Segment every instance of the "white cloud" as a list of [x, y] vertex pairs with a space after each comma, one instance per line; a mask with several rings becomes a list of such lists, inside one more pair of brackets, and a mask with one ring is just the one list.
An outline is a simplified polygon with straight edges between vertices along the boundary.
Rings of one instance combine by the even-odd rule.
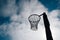
[[11, 16], [17, 13], [17, 9], [19, 8], [15, 5], [15, 0], [8, 0], [6, 5], [2, 8], [3, 15], [4, 17]]
[[[46, 38], [45, 38], [45, 31], [44, 31], [44, 28], [43, 25], [40, 25], [42, 23], [43, 24], [42, 22], [41, 23], [40, 22], [38, 26], [41, 26], [41, 27], [39, 27], [39, 29], [35, 32], [30, 29], [30, 25], [28, 20], [28, 16], [32, 14], [39, 14], [39, 15], [42, 14], [43, 12], [46, 12], [47, 13], [47, 8], [45, 8], [41, 3], [38, 2], [37, 0], [31, 0], [31, 2], [25, 1], [23, 5], [23, 9], [22, 9], [22, 12], [20, 13], [20, 15], [15, 15], [11, 17], [11, 20], [17, 21], [17, 22], [22, 22], [22, 24], [17, 24], [17, 25], [20, 25], [18, 26], [15, 29], [14, 28], [10, 30], [11, 33], [10, 33], [12, 36], [13, 37], [13, 40], [45, 40]], [[16, 22], [15, 23], [12, 22], [13, 24], [12, 25], [16, 25]], [[13, 26], [11, 28], [13, 27]], [[42, 20], [41, 21], [42, 21]], [[10, 25], [11, 25], [11, 24]], [[42, 31], [41, 31], [42, 30]], [[33, 36], [32, 36], [33, 35]]]
[[50, 21], [50, 25], [51, 27], [52, 33], [54, 40], [60, 40], [60, 37], [59, 39], [60, 35], [59, 36], [60, 32], [60, 23], [59, 18], [56, 17], [60, 14], [60, 10], [52, 10], [54, 11], [50, 12], [49, 16], [48, 16]]

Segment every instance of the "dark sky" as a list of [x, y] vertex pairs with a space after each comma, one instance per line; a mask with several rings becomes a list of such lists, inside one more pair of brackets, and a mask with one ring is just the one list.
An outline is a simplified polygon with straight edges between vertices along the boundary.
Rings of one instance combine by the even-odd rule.
[[49, 11], [51, 11], [55, 9], [60, 9], [60, 0], [39, 0], [44, 6], [48, 8]]

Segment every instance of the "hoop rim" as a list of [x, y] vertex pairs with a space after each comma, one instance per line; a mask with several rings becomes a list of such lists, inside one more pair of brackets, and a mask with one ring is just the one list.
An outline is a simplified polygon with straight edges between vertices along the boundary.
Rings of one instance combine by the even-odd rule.
[[30, 22], [29, 18], [34, 15], [38, 16], [40, 21], [41, 17], [37, 14], [33, 14], [29, 16], [28, 19]]

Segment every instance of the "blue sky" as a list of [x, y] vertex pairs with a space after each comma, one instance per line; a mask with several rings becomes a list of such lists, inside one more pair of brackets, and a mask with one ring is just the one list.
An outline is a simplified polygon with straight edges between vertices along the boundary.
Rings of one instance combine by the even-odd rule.
[[[47, 7], [49, 11], [56, 10], [54, 9], [60, 9], [60, 3], [59, 4], [60, 1], [58, 0], [38, 0], [46, 7]], [[59, 8], [58, 8], [58, 7], [59, 7]]]
[[[29, 24], [27, 20], [27, 18], [30, 14], [37, 13], [37, 14], [41, 12], [41, 13], [43, 12], [46, 11], [47, 13], [50, 13], [50, 14], [48, 14], [49, 15], [49, 19], [51, 23], [55, 25], [52, 25], [52, 26], [55, 26], [56, 25], [56, 26], [60, 26], [60, 24], [57, 24], [60, 23], [59, 19], [60, 20], [60, 13], [59, 10], [60, 10], [60, 0], [36, 0], [34, 1], [34, 0], [0, 0], [0, 40], [12, 40], [13, 37], [13, 40], [17, 40], [18, 39], [18, 40], [24, 40], [25, 38], [24, 37], [26, 36], [26, 40], [28, 40], [29, 37], [32, 37], [32, 39], [30, 38], [31, 40], [34, 39], [34, 36], [31, 36], [27, 34], [35, 35], [35, 36], [39, 36], [39, 37], [36, 38], [39, 40], [41, 39], [41, 40], [44, 40], [45, 39], [44, 36], [40, 36], [35, 34], [39, 34], [40, 33], [40, 31], [37, 32], [37, 33], [34, 34], [34, 32], [31, 31], [32, 31], [27, 29], [28, 27], [25, 26], [29, 26]], [[58, 33], [59, 33], [59, 29], [58, 28], [56, 30], [55, 29], [53, 30], [54, 32], [53, 32], [53, 35], [55, 32], [58, 32], [56, 33], [57, 34], [59, 35]], [[40, 26], [42, 25], [42, 27], [43, 27], [43, 23], [41, 22], [40, 24], [42, 24]], [[22, 31], [18, 29], [21, 27]], [[44, 38], [44, 39], [42, 39], [41, 38], [39, 39], [39, 37], [41, 37]], [[54, 22], [52, 23], [52, 20], [54, 20]], [[44, 35], [43, 32], [41, 32], [42, 33], [42, 35]], [[44, 29], [44, 28], [42, 28], [40, 30]], [[22, 35], [22, 37], [18, 35]], [[36, 6], [36, 4], [38, 5]], [[31, 12], [33, 10], [33, 12]], [[15, 21], [14, 23], [13, 21]], [[21, 24], [19, 22], [21, 22]], [[7, 28], [7, 29], [4, 29]], [[58, 39], [60, 36], [59, 36]], [[17, 14], [19, 14], [17, 15]], [[18, 22], [16, 23], [16, 22]], [[17, 27], [19, 27], [17, 28]], [[25, 29], [25, 28], [27, 28]], [[21, 33], [21, 32], [23, 32]], [[25, 32], [25, 34], [24, 33]], [[26, 32], [28, 32], [26, 33]], [[6, 35], [6, 34], [8, 34]], [[27, 37], [28, 36], [28, 38]], [[56, 38], [57, 39], [57, 37]], [[39, 3], [40, 3], [40, 4]], [[36, 7], [35, 6], [36, 6]], [[12, 20], [12, 21], [11, 21]], [[55, 24], [54, 24], [55, 23]], [[9, 29], [9, 30], [8, 29]], [[23, 30], [24, 29], [24, 30]], [[8, 31], [7, 31], [8, 30]], [[55, 31], [54, 31], [55, 30]], [[20, 34], [19, 34], [20, 33]], [[24, 35], [23, 35], [24, 34]], [[26, 34], [26, 35], [25, 34]], [[24, 35], [25, 35], [25, 36]], [[26, 35], [27, 35], [27, 36]], [[55, 35], [56, 36], [56, 35]], [[20, 37], [21, 37], [21, 38]], [[36, 40], [36, 39], [35, 40]]]

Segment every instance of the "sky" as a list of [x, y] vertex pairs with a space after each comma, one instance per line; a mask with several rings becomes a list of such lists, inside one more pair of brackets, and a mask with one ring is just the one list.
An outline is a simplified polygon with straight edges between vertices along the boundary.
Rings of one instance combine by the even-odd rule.
[[31, 30], [30, 28], [30, 24], [28, 20], [28, 17], [32, 14], [38, 14], [39, 15], [43, 13], [44, 12], [46, 12], [47, 15], [50, 23], [50, 27], [52, 34], [54, 40], [60, 40], [60, 0], [0, 0], [0, 40], [46, 40], [45, 28], [44, 27], [43, 17], [41, 16], [40, 22], [39, 22], [38, 26], [38, 30], [36, 31]]

